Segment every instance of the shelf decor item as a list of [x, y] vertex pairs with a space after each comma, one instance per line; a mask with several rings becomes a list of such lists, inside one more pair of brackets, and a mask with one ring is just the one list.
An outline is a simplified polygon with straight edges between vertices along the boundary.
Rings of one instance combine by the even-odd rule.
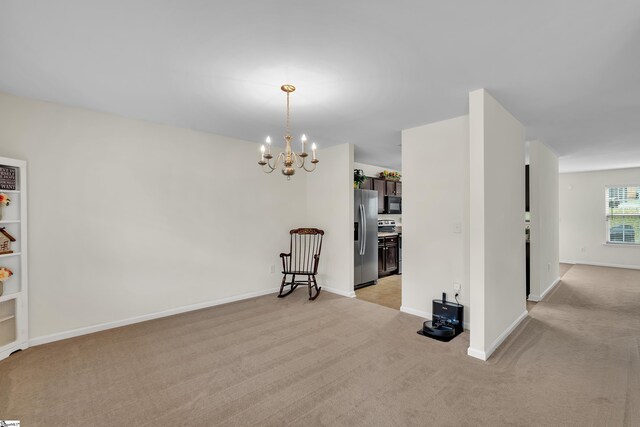
[[4, 165], [0, 165], [0, 190], [16, 190], [16, 168]]
[[354, 189], [358, 189], [362, 183], [366, 180], [366, 177], [362, 169], [354, 169]]
[[10, 199], [6, 194], [2, 193], [0, 193], [0, 220], [2, 220], [3, 216], [3, 208], [10, 205], [11, 200]]
[[402, 175], [398, 172], [383, 170], [385, 171], [380, 172], [380, 178], [388, 180], [396, 181], [400, 181]]
[[10, 278], [13, 274], [13, 273], [9, 268], [5, 267], [0, 267], [0, 296], [2, 296], [3, 292], [4, 285], [4, 281]]
[[318, 149], [314, 142], [311, 147], [312, 153], [311, 168], [307, 168], [305, 161], [309, 154], [305, 150], [305, 146], [307, 139], [304, 133], [301, 137], [301, 152], [297, 153], [292, 150], [291, 145], [292, 136], [290, 135], [291, 131], [290, 126], [290, 94], [296, 90], [295, 86], [288, 84], [281, 85], [281, 90], [286, 93], [287, 98], [286, 111], [285, 151], [280, 153], [276, 156], [272, 166], [271, 159], [275, 158], [271, 153], [271, 140], [268, 135], [266, 139], [266, 145], [261, 145], [261, 158], [258, 163], [263, 169], [264, 173], [272, 173], [278, 166], [281, 161], [283, 163], [282, 174], [286, 176], [288, 181], [295, 173], [297, 168], [303, 169], [307, 172], [314, 172], [318, 162], [316, 150]]
[[11, 249], [11, 243], [17, 241], [14, 237], [6, 231], [6, 228], [2, 227], [4, 228], [0, 228], [0, 255], [14, 253]]

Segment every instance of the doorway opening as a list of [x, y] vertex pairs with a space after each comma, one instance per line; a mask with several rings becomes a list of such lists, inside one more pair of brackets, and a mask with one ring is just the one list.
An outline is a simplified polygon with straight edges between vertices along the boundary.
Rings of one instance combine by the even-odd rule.
[[[402, 184], [399, 171], [391, 171], [381, 170], [374, 166], [359, 164], [355, 164], [354, 176], [357, 187], [354, 191], [354, 287], [356, 298], [397, 310], [401, 308], [402, 292]], [[357, 182], [357, 177], [364, 177], [362, 181]]]
[[380, 214], [378, 218], [377, 238], [378, 278], [377, 283], [373, 286], [368, 286], [356, 289], [356, 297], [363, 300], [398, 310], [400, 310], [402, 293], [402, 232], [401, 217], [399, 214], [391, 215]]

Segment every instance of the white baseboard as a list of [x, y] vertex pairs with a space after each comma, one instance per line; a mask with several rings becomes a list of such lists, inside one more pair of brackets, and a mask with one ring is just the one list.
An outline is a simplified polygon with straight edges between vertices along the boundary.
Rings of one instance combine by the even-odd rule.
[[[399, 311], [409, 314], [420, 317], [427, 320], [431, 320], [432, 318], [432, 313], [412, 308], [404, 306], [401, 306]], [[463, 322], [463, 327], [466, 331], [470, 329], [469, 324], [468, 322]]]
[[420, 317], [429, 320], [433, 319], [432, 318], [432, 313], [412, 308], [404, 306], [401, 306], [399, 311], [409, 314]]
[[504, 331], [496, 339], [489, 347], [485, 352], [469, 347], [467, 352], [469, 356], [475, 357], [482, 360], [486, 361], [492, 354], [506, 339], [517, 327], [528, 315], [528, 311], [524, 309], [524, 312]]
[[75, 329], [67, 331], [29, 339], [29, 346], [35, 346], [88, 334], [119, 327], [173, 315], [196, 310], [229, 303], [275, 293], [279, 292], [279, 288], [274, 288], [263, 290], [201, 303], [178, 307], [134, 317]]
[[351, 298], [355, 298], [356, 295], [354, 290], [349, 292], [329, 287], [323, 285], [321, 286], [322, 290], [326, 290], [328, 292], [347, 297]]
[[539, 295], [530, 294], [528, 299], [531, 301], [538, 302], [544, 299], [549, 292], [560, 282], [561, 278], [559, 276], [542, 294], [538, 296]]
[[489, 358], [488, 357], [485, 352], [469, 347], [467, 351], [467, 354], [472, 357], [485, 361]]
[[633, 269], [637, 270], [640, 269], [640, 265], [630, 265], [618, 264], [604, 263], [596, 262], [576, 261], [560, 260], [560, 263], [574, 264], [579, 265], [588, 265], [604, 267], [618, 268], [627, 269]]
[[491, 355], [506, 339], [528, 315], [528, 311], [526, 309], [500, 336], [496, 339], [486, 351], [479, 350], [471, 347], [468, 348], [467, 353], [470, 356], [484, 361], [488, 360]]
[[553, 283], [540, 295], [542, 300], [543, 299], [551, 292], [551, 291], [561, 280], [560, 276], [559, 278], [558, 276]]

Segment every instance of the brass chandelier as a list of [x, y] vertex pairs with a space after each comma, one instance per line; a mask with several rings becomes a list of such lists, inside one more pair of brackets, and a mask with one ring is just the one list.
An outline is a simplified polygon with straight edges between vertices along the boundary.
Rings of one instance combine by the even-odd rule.
[[289, 84], [281, 85], [281, 90], [286, 93], [287, 98], [286, 113], [286, 133], [284, 139], [286, 144], [284, 152], [280, 152], [274, 159], [273, 166], [271, 161], [275, 157], [271, 153], [271, 140], [269, 136], [266, 139], [266, 145], [261, 145], [261, 160], [257, 163], [262, 166], [265, 173], [272, 173], [282, 161], [283, 164], [282, 173], [289, 181], [291, 176], [295, 174], [296, 168], [301, 168], [308, 172], [313, 172], [316, 166], [319, 161], [316, 156], [317, 147], [315, 143], [312, 144], [312, 153], [311, 168], [307, 168], [305, 162], [308, 154], [305, 150], [305, 146], [307, 139], [304, 133], [301, 137], [301, 153], [296, 153], [292, 150], [291, 145], [292, 136], [290, 134], [290, 94], [296, 90], [295, 86]]

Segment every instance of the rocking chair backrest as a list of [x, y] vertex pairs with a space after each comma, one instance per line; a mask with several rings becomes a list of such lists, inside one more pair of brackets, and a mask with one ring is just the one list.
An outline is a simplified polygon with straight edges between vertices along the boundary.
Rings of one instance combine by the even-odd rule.
[[291, 240], [290, 243], [290, 252], [291, 256], [288, 270], [292, 271], [307, 272], [316, 274], [321, 250], [324, 231], [316, 228], [298, 228], [290, 231]]

